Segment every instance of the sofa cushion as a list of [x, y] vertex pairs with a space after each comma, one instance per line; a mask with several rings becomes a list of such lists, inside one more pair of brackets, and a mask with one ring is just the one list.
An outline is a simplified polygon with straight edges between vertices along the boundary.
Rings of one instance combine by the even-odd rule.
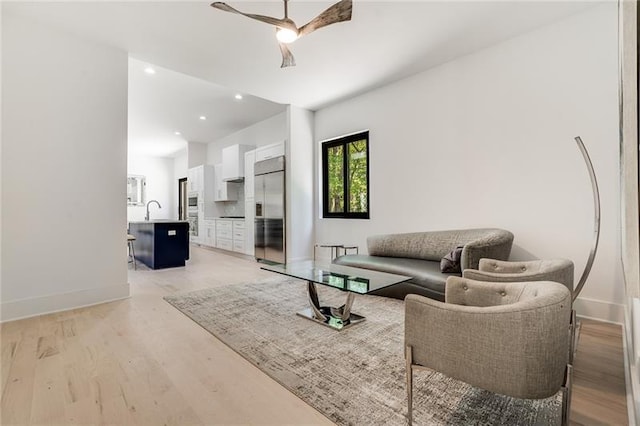
[[333, 263], [360, 268], [404, 275], [414, 277], [409, 282], [426, 288], [435, 293], [444, 295], [445, 285], [446, 279], [450, 276], [460, 276], [460, 273], [441, 273], [439, 262], [418, 259], [391, 257], [363, 255], [345, 255], [334, 260]]
[[463, 248], [463, 246], [458, 246], [442, 258], [440, 262], [440, 271], [448, 273], [461, 273], [461, 259]]

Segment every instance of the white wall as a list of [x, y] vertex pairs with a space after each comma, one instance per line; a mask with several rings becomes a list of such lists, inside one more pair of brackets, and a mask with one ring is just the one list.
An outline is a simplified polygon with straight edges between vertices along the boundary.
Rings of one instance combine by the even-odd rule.
[[[163, 208], [159, 209], [155, 203], [150, 205], [150, 219], [176, 219], [178, 215], [177, 210], [177, 195], [174, 202], [174, 192], [177, 194], [177, 178], [174, 182], [174, 158], [150, 157], [130, 154], [128, 157], [128, 175], [143, 175], [146, 179], [146, 193], [145, 202], [152, 200], [157, 200]], [[144, 220], [146, 213], [146, 206], [127, 206], [127, 221], [139, 221]]]
[[187, 142], [187, 150], [188, 168], [193, 168], [201, 165], [206, 164], [207, 152], [207, 144], [203, 143], [195, 142]]
[[286, 146], [286, 224], [286, 254], [287, 262], [292, 262], [310, 259], [314, 257], [312, 253], [314, 232], [313, 167], [308, 167], [313, 163], [314, 141], [313, 137], [314, 131], [314, 113], [294, 106], [288, 106], [288, 114], [289, 142]]
[[[2, 317], [2, 309], [1, 304], [2, 300], [1, 296], [2, 282], [2, 265], [3, 261], [2, 250], [2, 223], [3, 211], [2, 204], [3, 198], [2, 194], [3, 192], [2, 188], [3, 186], [0, 181], [0, 321]], [[3, 177], [2, 170], [3, 159], [2, 152], [3, 150], [1, 145], [2, 139], [2, 133], [3, 101], [1, 101], [2, 97], [2, 65], [3, 57], [0, 53], [0, 177]], [[0, 3], [0, 25], [2, 22], [3, 7]], [[0, 26], [0, 47], [2, 46], [3, 32]]]
[[286, 111], [282, 113], [274, 116], [250, 126], [224, 138], [211, 142], [207, 146], [207, 159], [206, 164], [217, 164], [222, 162], [222, 148], [237, 144], [257, 146], [262, 146], [284, 141], [288, 136], [287, 113]]
[[[316, 241], [356, 243], [363, 249], [370, 234], [478, 227], [498, 227], [511, 230], [515, 235], [512, 259], [565, 257], [575, 261], [577, 281], [584, 267], [591, 243], [593, 220], [591, 187], [586, 167], [573, 139], [579, 134], [590, 151], [600, 186], [602, 209], [602, 228], [600, 246], [591, 275], [577, 306], [580, 314], [621, 322], [623, 291], [620, 266], [617, 83], [617, 5], [607, 4], [489, 48], [455, 60], [404, 80], [316, 112], [316, 141], [370, 128], [371, 220], [316, 219]], [[316, 151], [316, 168], [320, 158]]]
[[1, 319], [6, 320], [106, 301], [128, 296], [126, 246], [127, 104], [127, 56], [125, 52], [88, 42], [11, 15], [4, 9], [2, 19], [2, 152], [2, 285], [0, 296], [2, 303]]
[[[288, 138], [288, 122], [287, 111], [281, 113], [245, 128], [224, 138], [211, 142], [207, 145], [206, 164], [217, 164], [222, 163], [222, 149], [229, 146], [238, 144], [258, 147], [284, 141]], [[218, 202], [214, 203], [214, 216], [228, 215], [241, 216], [245, 215], [244, 190], [243, 184], [238, 187], [239, 194], [237, 202]]]
[[638, 198], [639, 183], [638, 178], [638, 11], [638, 2], [623, 2], [620, 7], [620, 18], [621, 67], [620, 71], [622, 95], [622, 123], [621, 184], [621, 238], [622, 264], [626, 292], [623, 343], [626, 374], [627, 394], [627, 405], [629, 416], [629, 424], [640, 424], [640, 356], [640, 342], [637, 338], [640, 324], [638, 297], [640, 297], [640, 242]]

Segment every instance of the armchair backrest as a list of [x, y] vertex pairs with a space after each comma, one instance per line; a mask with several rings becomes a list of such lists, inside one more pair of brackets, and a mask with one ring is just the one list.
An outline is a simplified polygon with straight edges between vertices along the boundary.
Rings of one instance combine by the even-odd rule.
[[373, 256], [400, 257], [439, 261], [447, 254], [459, 246], [463, 246], [461, 265], [462, 269], [469, 268], [477, 268], [481, 258], [486, 257], [506, 260], [510, 253], [513, 240], [513, 234], [507, 230], [487, 228], [488, 229], [472, 229], [437, 231], [396, 234], [378, 235], [367, 237], [368, 253]]
[[445, 290], [445, 303], [467, 306], [482, 307], [487, 307], [505, 305], [511, 305], [530, 295], [532, 286], [518, 283], [484, 282], [482, 287], [468, 286], [468, 280], [453, 276], [451, 280], [447, 279]]
[[520, 261], [506, 261], [487, 258], [484, 258], [479, 261], [478, 271], [470, 270], [464, 272], [463, 276], [473, 279], [483, 281], [501, 281], [505, 282], [524, 281], [551, 281], [558, 282], [565, 285], [571, 291], [573, 291], [574, 281], [574, 263], [570, 260], [561, 258], [542, 260]]

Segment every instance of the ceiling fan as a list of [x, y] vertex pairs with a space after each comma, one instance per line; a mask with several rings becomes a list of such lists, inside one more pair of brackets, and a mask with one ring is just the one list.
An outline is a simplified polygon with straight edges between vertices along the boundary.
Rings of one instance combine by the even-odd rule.
[[342, 0], [328, 8], [309, 22], [301, 27], [297, 27], [293, 20], [288, 17], [288, 0], [284, 0], [284, 18], [275, 18], [267, 16], [240, 12], [223, 2], [215, 2], [210, 5], [217, 9], [242, 15], [269, 24], [276, 26], [276, 33], [283, 59], [281, 68], [295, 66], [295, 60], [287, 45], [301, 37], [327, 25], [351, 20], [352, 10], [352, 0]]

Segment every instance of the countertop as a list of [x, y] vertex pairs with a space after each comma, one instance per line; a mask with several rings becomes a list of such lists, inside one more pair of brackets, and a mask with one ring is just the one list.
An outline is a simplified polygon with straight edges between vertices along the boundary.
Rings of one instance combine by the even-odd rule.
[[203, 219], [208, 220], [216, 220], [220, 219], [233, 220], [244, 220], [245, 218], [244, 216], [240, 217], [241, 216], [218, 216], [214, 217], [206, 217]]
[[188, 223], [188, 221], [187, 220], [183, 220], [163, 219], [157, 219], [159, 220], [139, 221], [131, 221], [128, 223], [133, 224], [140, 224], [167, 223]]

